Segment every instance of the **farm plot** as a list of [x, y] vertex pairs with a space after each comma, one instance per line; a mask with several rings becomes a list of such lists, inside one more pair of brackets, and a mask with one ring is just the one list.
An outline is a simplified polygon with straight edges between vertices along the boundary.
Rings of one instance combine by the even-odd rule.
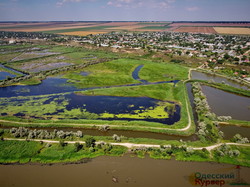
[[11, 60], [11, 62], [16, 61], [24, 60], [29, 59], [43, 57], [53, 55], [59, 54], [60, 53], [50, 52], [46, 50], [43, 51], [39, 51], [29, 52], [23, 53], [17, 56]]
[[23, 53], [7, 53], [5, 54], [0, 54], [0, 63], [2, 63], [12, 61], [12, 59], [14, 59]]
[[250, 35], [250, 28], [239, 28], [223, 27], [214, 27], [215, 31], [220, 34], [237, 34]]
[[72, 65], [72, 63], [69, 63], [65, 61], [69, 59], [67, 59], [63, 56], [59, 56], [55, 57], [50, 57], [33, 60], [24, 62], [10, 63], [10, 66], [24, 71], [33, 72], [45, 71], [58, 68], [65, 66]]
[[217, 33], [213, 27], [181, 27], [176, 29], [175, 28], [174, 32], [183, 32], [198, 33], [215, 33], [213, 34]]
[[116, 30], [120, 31], [124, 30], [133, 31], [137, 30], [137, 29], [145, 27], [146, 26], [140, 25], [128, 25], [124, 26], [119, 26], [115, 28], [106, 28], [111, 31], [112, 30]]
[[104, 34], [110, 31], [73, 31], [75, 32], [70, 32], [58, 33], [63, 35], [78, 36], [86, 36], [92, 34], [93, 35], [100, 34]]
[[250, 23], [210, 23], [206, 22], [202, 23], [197, 23], [189, 22], [191, 23], [185, 22], [187, 23], [173, 23], [168, 26], [175, 27], [189, 26], [192, 27], [250, 27]]
[[58, 30], [69, 29], [73, 29], [86, 28], [92, 26], [96, 26], [100, 24], [100, 23], [95, 22], [91, 23], [90, 22], [86, 23], [79, 22], [49, 22], [47, 23], [28, 23], [24, 24], [12, 23], [8, 24], [0, 23], [0, 30], [3, 31], [11, 31], [18, 32], [16, 31], [25, 32], [38, 32], [45, 31]]

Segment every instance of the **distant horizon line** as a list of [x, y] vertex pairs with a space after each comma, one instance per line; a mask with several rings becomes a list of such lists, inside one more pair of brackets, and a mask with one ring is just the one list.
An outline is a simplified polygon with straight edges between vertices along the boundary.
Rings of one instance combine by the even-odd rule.
[[134, 21], [136, 20], [132, 21], [116, 21], [108, 20], [104, 21], [106, 20], [100, 21], [72, 21], [74, 20], [68, 21], [70, 20], [66, 21], [57, 21], [53, 20], [55, 21], [0, 21], [0, 23], [30, 23], [47, 22], [163, 22], [180, 23], [250, 23], [250, 21]]

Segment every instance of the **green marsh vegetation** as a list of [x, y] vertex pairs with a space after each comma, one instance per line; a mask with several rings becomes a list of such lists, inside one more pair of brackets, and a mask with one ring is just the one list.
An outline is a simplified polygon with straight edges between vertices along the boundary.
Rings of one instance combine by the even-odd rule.
[[[144, 66], [139, 73], [139, 77], [150, 82], [166, 81], [173, 80], [182, 80], [187, 79], [188, 69], [179, 65], [164, 62], [160, 63], [155, 63], [149, 60], [119, 59], [86, 67], [78, 70], [70, 70], [62, 75], [67, 78], [69, 83], [73, 83], [78, 88], [110, 86], [119, 85], [123, 85], [140, 82], [132, 78], [132, 73], [138, 66], [143, 64]], [[16, 113], [20, 113], [25, 114], [25, 118], [29, 119], [31, 115], [45, 119], [72, 118], [85, 118], [88, 120], [81, 120], [81, 123], [88, 124], [104, 124], [108, 123], [116, 125], [121, 125], [121, 128], [127, 129], [143, 130], [143, 126], [149, 129], [152, 127], [167, 127], [159, 123], [135, 121], [129, 122], [119, 120], [115, 121], [95, 120], [100, 116], [78, 108], [71, 110], [66, 110], [67, 101], [63, 102], [59, 104], [55, 101], [44, 104], [47, 96], [44, 96], [44, 99], [38, 98], [29, 99], [18, 104], [17, 102], [10, 102], [10, 100], [3, 101], [1, 102], [9, 103], [7, 107], [2, 109], [2, 113], [6, 113], [11, 116]], [[167, 128], [176, 129], [181, 128], [186, 126], [188, 122], [187, 116], [185, 95], [186, 91], [183, 83], [179, 82], [175, 87], [173, 83], [154, 85], [146, 85], [104, 89], [98, 89], [80, 93], [86, 95], [105, 95], [127, 97], [148, 97], [158, 99], [164, 101], [171, 101], [181, 105], [181, 120], [175, 125]], [[63, 55], [72, 60], [72, 63], [75, 60], [86, 57], [83, 61], [88, 60], [94, 57], [101, 58], [105, 57], [109, 58], [117, 56], [109, 52], [99, 51], [98, 52], [85, 49], [58, 46], [54, 46], [48, 51], [64, 53], [65, 52], [70, 52]], [[21, 82], [23, 84], [33, 84], [40, 83], [41, 79], [35, 77]], [[170, 105], [160, 106], [156, 109], [162, 112], [161, 116], [168, 116], [167, 112], [164, 113], [164, 109], [167, 108], [171, 109]], [[139, 118], [143, 118], [150, 115], [156, 117], [156, 110], [151, 110], [147, 110], [144, 116], [143, 115]], [[50, 60], [51, 56], [46, 58], [33, 60], [35, 64], [42, 60]], [[88, 76], [79, 75], [82, 71], [90, 73]], [[49, 115], [56, 112], [59, 110], [65, 110], [55, 115]], [[188, 134], [194, 131], [194, 127], [187, 133]], [[129, 118], [138, 117], [137, 114]], [[118, 119], [124, 117], [124, 115], [118, 117]], [[77, 123], [79, 122], [72, 121], [72, 123]], [[146, 113], [150, 111], [151, 115]], [[177, 132], [181, 134], [186, 132]], [[59, 58], [62, 54], [58, 54]]]
[[31, 162], [46, 163], [71, 162], [75, 162], [85, 158], [94, 158], [98, 156], [106, 155], [113, 156], [121, 156], [128, 150], [124, 147], [120, 146], [112, 146], [108, 144], [104, 144], [99, 146], [95, 145], [92, 147], [88, 147], [84, 144], [80, 146], [73, 144], [68, 144], [63, 142], [59, 144], [43, 143], [39, 142], [25, 141], [0, 141], [0, 148], [1, 146], [0, 155], [0, 163], [26, 163]]
[[94, 87], [109, 86], [131, 84], [136, 83], [140, 83], [140, 82], [132, 78], [132, 73], [136, 67], [143, 64], [144, 66], [139, 73], [140, 78], [149, 82], [154, 82], [176, 80], [180, 80], [187, 79], [188, 69], [184, 67], [170, 63], [155, 63], [152, 61], [145, 60], [123, 59], [118, 59], [120, 60], [115, 60], [95, 65], [84, 68], [84, 71], [91, 73], [85, 77], [79, 75], [80, 71], [76, 72], [69, 72], [64, 75], [65, 78], [69, 79], [68, 82], [73, 83], [79, 88]]
[[228, 163], [236, 165], [240, 165], [250, 167], [249, 154], [250, 156], [250, 147], [248, 146], [244, 146], [226, 145], [224, 144], [217, 148], [212, 151], [212, 160], [216, 162], [223, 163]]

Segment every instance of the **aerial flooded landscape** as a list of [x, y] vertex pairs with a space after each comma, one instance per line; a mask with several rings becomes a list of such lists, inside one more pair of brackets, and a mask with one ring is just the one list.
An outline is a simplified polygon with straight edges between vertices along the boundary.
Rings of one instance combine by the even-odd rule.
[[[2, 187], [17, 186], [86, 186], [90, 187], [105, 186], [163, 187], [168, 186], [178, 187], [187, 186], [241, 186], [250, 185], [250, 41], [250, 15], [248, 10], [250, 3], [246, 0], [239, 1], [189, 0], [150, 0], [146, 1], [136, 0], [85, 1], [77, 0], [57, 0], [40, 2], [3, 0], [0, 5], [0, 183]], [[47, 13], [43, 12], [40, 8], [47, 9]], [[232, 15], [232, 11], [240, 14]]]

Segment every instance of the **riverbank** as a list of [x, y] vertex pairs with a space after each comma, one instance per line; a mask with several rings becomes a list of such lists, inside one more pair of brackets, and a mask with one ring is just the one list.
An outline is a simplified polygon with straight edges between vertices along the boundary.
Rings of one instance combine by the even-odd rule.
[[[181, 146], [150, 144], [140, 144], [130, 143], [114, 142], [104, 143], [103, 141], [95, 142], [95, 145], [89, 147], [87, 143], [88, 139], [85, 141], [71, 141], [35, 139], [28, 139], [4, 138], [0, 143], [1, 148], [0, 153], [0, 163], [26, 163], [33, 162], [46, 163], [75, 162], [85, 158], [93, 158], [104, 155], [113, 156], [122, 156], [128, 151], [133, 153], [139, 157], [143, 158], [147, 155], [152, 158], [157, 159], [170, 159], [173, 157], [178, 160], [187, 161], [210, 161], [224, 163], [230, 163], [250, 167], [250, 163], [248, 159], [248, 156], [250, 152], [250, 144], [244, 144], [228, 142], [229, 143], [220, 143], [208, 146], [200, 147], [195, 147], [180, 145]], [[227, 156], [223, 157], [218, 157], [218, 151], [226, 145], [228, 150], [240, 150], [240, 155], [236, 157]]]

